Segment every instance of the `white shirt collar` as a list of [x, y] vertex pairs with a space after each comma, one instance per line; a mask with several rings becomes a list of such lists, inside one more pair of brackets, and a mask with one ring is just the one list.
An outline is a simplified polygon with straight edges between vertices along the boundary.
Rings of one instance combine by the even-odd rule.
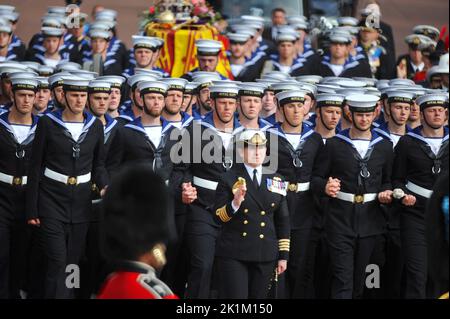
[[261, 184], [262, 174], [262, 165], [261, 165], [257, 167], [256, 168], [250, 166], [244, 163], [244, 165], [250, 178], [250, 180], [253, 180], [253, 173], [254, 169], [258, 170], [257, 171], [257, 178], [259, 186]]

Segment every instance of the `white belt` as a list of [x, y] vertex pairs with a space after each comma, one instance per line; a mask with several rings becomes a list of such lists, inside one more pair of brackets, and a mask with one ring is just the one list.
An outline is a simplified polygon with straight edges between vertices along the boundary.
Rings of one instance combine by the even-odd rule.
[[337, 198], [341, 200], [358, 204], [362, 204], [373, 201], [377, 198], [377, 193], [370, 193], [358, 195], [353, 194], [344, 192], [338, 192], [337, 194]]
[[218, 182], [216, 182], [208, 180], [194, 176], [193, 179], [194, 186], [195, 185], [204, 188], [216, 191], [218, 184]]
[[307, 183], [289, 183], [288, 186], [288, 190], [292, 192], [304, 192], [309, 190], [310, 188], [310, 182], [305, 182]]
[[27, 176], [25, 176], [17, 177], [6, 174], [0, 172], [0, 181], [7, 184], [17, 186], [22, 186], [27, 184]]
[[69, 185], [76, 185], [86, 183], [90, 181], [91, 181], [91, 173], [83, 174], [85, 175], [75, 176], [69, 176], [61, 174], [52, 170], [48, 168], [45, 168], [44, 174], [47, 178]]
[[426, 198], [430, 198], [433, 192], [433, 191], [422, 187], [415, 184], [409, 181], [408, 181], [406, 185], [406, 188], [410, 191], [421, 196]]

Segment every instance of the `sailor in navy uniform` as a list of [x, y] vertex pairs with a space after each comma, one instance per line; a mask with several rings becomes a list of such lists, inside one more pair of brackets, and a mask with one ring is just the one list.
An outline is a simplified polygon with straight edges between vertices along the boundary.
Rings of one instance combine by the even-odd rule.
[[52, 75], [48, 78], [49, 86], [49, 87], [51, 91], [51, 104], [52, 108], [56, 110], [59, 109], [63, 109], [65, 106], [65, 100], [63, 94], [63, 89], [64, 79], [68, 79], [72, 77], [70, 73], [66, 72], [60, 72]]
[[163, 117], [174, 126], [180, 130], [184, 129], [191, 124], [194, 118], [187, 113], [181, 111], [184, 95], [184, 89], [188, 82], [187, 80], [180, 78], [166, 78], [161, 81], [169, 85], [169, 86], [165, 100], [165, 106], [162, 113]]
[[49, 105], [51, 98], [51, 92], [48, 80], [48, 78], [44, 77], [35, 77], [38, 82], [38, 89], [36, 93], [36, 97], [33, 106], [33, 114], [36, 115], [41, 116], [51, 111], [51, 109], [49, 109]]
[[109, 31], [98, 29], [90, 29], [89, 34], [91, 41], [91, 53], [93, 57], [96, 54], [100, 54], [102, 59], [102, 64], [103, 68], [101, 74], [104, 75], [120, 75], [122, 72], [122, 67], [119, 61], [120, 57], [118, 55], [116, 51], [110, 49], [110, 44], [112, 36], [111, 32]]
[[[102, 256], [100, 246], [100, 223], [101, 199], [100, 192], [96, 184], [92, 184], [92, 210], [90, 222], [86, 240], [85, 259], [81, 266], [81, 272], [86, 275], [81, 278], [80, 291], [81, 298], [89, 298], [92, 294], [97, 292], [102, 279], [102, 267], [104, 267], [105, 262]], [[105, 158], [108, 158], [109, 150], [119, 127], [116, 120], [110, 117], [107, 112], [111, 93], [111, 83], [103, 80], [95, 80], [89, 82], [87, 107], [92, 114], [102, 122], [104, 130], [104, 146]]]
[[228, 33], [227, 36], [230, 41], [230, 48], [229, 57], [231, 70], [236, 81], [251, 82], [255, 80], [260, 77], [264, 63], [264, 59], [257, 59], [253, 58], [247, 59], [245, 56], [246, 52], [248, 49], [250, 36], [248, 34]]
[[266, 120], [259, 117], [262, 107], [262, 98], [264, 94], [265, 85], [261, 83], [246, 82], [239, 84], [238, 112], [238, 119], [241, 126], [248, 130], [259, 130], [264, 132], [273, 125]]
[[[188, 131], [189, 143], [182, 143], [187, 150], [183, 149], [183, 152], [190, 152], [188, 159], [184, 159], [174, 170], [173, 181], [181, 184], [180, 189], [182, 202], [189, 205], [188, 218], [185, 231], [190, 254], [190, 271], [188, 279], [186, 295], [187, 298], [209, 298], [211, 291], [211, 282], [216, 242], [220, 228], [211, 211], [215, 203], [215, 194], [219, 178], [234, 165], [234, 138], [242, 129], [234, 115], [236, 108], [236, 102], [238, 95], [239, 88], [231, 82], [225, 86], [217, 85], [210, 87], [212, 100], [213, 112], [207, 114], [203, 121], [195, 121]], [[212, 156], [211, 149], [212, 145], [214, 149], [214, 156]]]
[[23, 78], [16, 78], [11, 78], [14, 103], [10, 110], [0, 114], [0, 142], [2, 149], [0, 156], [0, 239], [1, 243], [0, 248], [0, 298], [5, 299], [9, 298], [13, 299], [20, 298], [19, 290], [23, 288], [26, 271], [24, 268], [26, 264], [27, 246], [27, 238], [25, 206], [25, 191], [27, 184], [31, 151], [38, 118], [32, 114], [34, 100], [38, 85], [37, 81], [33, 77]]
[[119, 108], [121, 104], [122, 100], [122, 95], [123, 85], [125, 82], [125, 78], [121, 76], [116, 76], [111, 75], [107, 76], [102, 76], [95, 79], [100, 80], [110, 83], [111, 87], [111, 91], [108, 108], [107, 115], [112, 118], [116, 118], [120, 115], [119, 112]]
[[[402, 298], [401, 290], [404, 266], [400, 235], [400, 217], [402, 210], [399, 202], [395, 202], [390, 206], [381, 206], [386, 218], [387, 228], [386, 233], [381, 241], [382, 248], [380, 256], [373, 256], [380, 259], [373, 262], [384, 267], [383, 270], [386, 279], [383, 279], [384, 291], [385, 297], [396, 299]], [[394, 149], [401, 137], [408, 133], [411, 129], [407, 125], [407, 123], [413, 102], [414, 93], [400, 90], [402, 89], [394, 88], [386, 92], [387, 100], [387, 106], [384, 111], [389, 114], [388, 121], [373, 129], [379, 134], [379, 135], [392, 142]]]
[[215, 252], [216, 256], [219, 298], [226, 299], [266, 299], [268, 295], [268, 287], [275, 269], [279, 276], [286, 270], [290, 247], [289, 214], [288, 205], [286, 200], [287, 182], [283, 181], [281, 175], [264, 171], [263, 164], [266, 153], [266, 141], [265, 133], [257, 130], [247, 130], [240, 135], [238, 150], [244, 162], [236, 165], [229, 171], [223, 175], [217, 188], [214, 210], [216, 218], [222, 225]]
[[325, 145], [327, 140], [335, 136], [338, 131], [338, 125], [340, 121], [342, 115], [343, 109], [342, 111], [345, 96], [340, 94], [334, 93], [322, 93], [317, 95], [315, 114], [316, 115], [314, 123], [312, 123], [314, 128], [317, 133], [321, 135]]
[[215, 72], [219, 75], [222, 80], [226, 80], [227, 78], [221, 74], [216, 71], [217, 66], [219, 62], [219, 55], [223, 47], [222, 42], [214, 40], [200, 39], [196, 40], [195, 44], [197, 51], [197, 58], [199, 66], [190, 71], [181, 77], [189, 81], [193, 81], [193, 74], [200, 71]]
[[449, 159], [448, 138], [448, 129], [445, 125], [448, 103], [446, 94], [438, 93], [430, 93], [417, 98], [417, 102], [420, 106], [423, 126], [419, 126], [401, 138], [396, 147], [393, 174], [394, 188], [401, 188], [406, 195], [401, 199], [401, 203], [406, 206], [400, 216], [400, 223], [401, 243], [404, 255], [406, 276], [406, 287], [405, 298], [422, 299], [427, 298], [427, 250], [425, 228], [425, 210], [428, 200], [431, 196], [434, 184], [439, 176], [448, 172]]
[[129, 62], [127, 68], [123, 71], [123, 75], [127, 77], [136, 74], [135, 69], [136, 68], [153, 70], [161, 73], [163, 77], [169, 77], [168, 73], [160, 68], [154, 66], [157, 53], [161, 46], [161, 40], [163, 45], [164, 44], [163, 40], [159, 38], [144, 36], [132, 35], [133, 49], [130, 50], [129, 55]]
[[43, 65], [54, 67], [60, 63], [63, 62], [73, 61], [77, 62], [71, 53], [67, 48], [63, 46], [63, 40], [64, 30], [59, 28], [47, 27], [42, 27], [41, 31], [43, 38], [42, 48], [39, 50], [32, 50], [29, 55], [29, 60], [37, 62]]
[[347, 32], [337, 31], [332, 31], [329, 37], [330, 42], [329, 53], [322, 56], [321, 62], [316, 65], [311, 67], [311, 74], [319, 75], [323, 77], [331, 76], [342, 77], [373, 77], [370, 68], [367, 63], [361, 63], [349, 55], [349, 47], [352, 41], [351, 35]]
[[274, 99], [275, 95], [274, 89], [272, 87], [272, 83], [274, 82], [258, 82], [261, 83], [265, 83], [264, 94], [262, 100], [262, 108], [260, 114], [261, 117], [266, 121], [273, 125], [277, 123], [277, 122], [281, 122], [277, 106]]
[[130, 98], [129, 103], [125, 102], [124, 105], [126, 109], [120, 111], [120, 115], [117, 119], [122, 126], [128, 123], [141, 116], [143, 108], [142, 101], [140, 93], [137, 89], [140, 82], [145, 81], [149, 81], [156, 80], [156, 78], [143, 74], [137, 74], [139, 75], [134, 75], [128, 78], [127, 83], [129, 87], [129, 96]]
[[20, 61], [24, 60], [25, 56], [25, 47], [20, 41], [13, 42], [13, 34], [12, 28], [8, 21], [2, 20], [0, 15], [0, 62], [9, 61]]
[[85, 112], [88, 86], [89, 81], [78, 78], [64, 80], [64, 92], [65, 106], [64, 110], [58, 110], [41, 117], [38, 124], [33, 145], [26, 199], [26, 217], [29, 224], [40, 228], [47, 262], [47, 269], [45, 277], [45, 298], [72, 298], [75, 292], [66, 286], [66, 266], [72, 264], [78, 264], [84, 251], [85, 242], [91, 214], [91, 191], [93, 182], [103, 192], [108, 182], [108, 178], [104, 166], [104, 135], [102, 123], [89, 113]]
[[[276, 52], [276, 48], [275, 44], [271, 41], [263, 38], [265, 20], [262, 16], [248, 15], [242, 15], [241, 18], [242, 26], [248, 29], [253, 29], [257, 32], [254, 34], [256, 42], [257, 50], [266, 54], [269, 55]], [[239, 30], [237, 33], [241, 33]]]
[[290, 215], [291, 235], [291, 249], [289, 261], [289, 267], [286, 280], [287, 286], [287, 298], [313, 298], [313, 284], [315, 252], [318, 236], [316, 227], [317, 215], [310, 186], [313, 168], [323, 144], [321, 137], [309, 126], [303, 122], [304, 112], [305, 91], [295, 90], [289, 90], [276, 94], [278, 106], [284, 118], [284, 122], [275, 124], [269, 131], [270, 135], [270, 150], [278, 149], [277, 154], [270, 154], [271, 158], [277, 158], [278, 167], [277, 172], [283, 176], [288, 184], [287, 193], [287, 199]]
[[182, 104], [181, 111], [193, 116], [193, 106], [196, 104], [197, 100], [197, 88], [200, 84], [197, 82], [188, 82], [185, 87], [183, 95], [183, 100]]
[[[270, 55], [270, 61], [266, 61], [264, 68], [264, 72], [267, 69], [276, 71], [280, 71], [290, 75], [296, 74], [297, 75], [302, 75], [303, 73], [299, 70], [305, 66], [306, 59], [302, 57], [298, 58], [295, 45], [299, 38], [299, 34], [293, 29], [288, 28], [283, 32], [279, 33], [276, 38], [278, 53]], [[272, 64], [271, 68], [267, 65]]]
[[388, 204], [392, 201], [391, 179], [393, 155], [392, 143], [381, 137], [371, 129], [375, 110], [378, 97], [366, 94], [355, 94], [346, 97], [346, 102], [350, 107], [353, 125], [350, 129], [342, 131], [332, 138], [328, 140], [319, 156], [312, 181], [312, 191], [317, 194], [324, 194], [330, 197], [327, 210], [325, 227], [329, 248], [333, 278], [331, 297], [341, 299], [362, 298], [365, 285], [366, 267], [370, 262], [378, 236], [384, 232], [385, 222], [379, 207], [379, 203]]
[[196, 104], [192, 106], [192, 115], [194, 118], [194, 120], [200, 121], [206, 117], [206, 115], [212, 111], [212, 105], [209, 86], [210, 87], [214, 81], [220, 80], [219, 74], [215, 73], [207, 73], [209, 74], [194, 75], [195, 82], [199, 84], [196, 90]]
[[6, 56], [0, 53], [0, 63], [1, 61], [1, 56], [6, 57], [6, 60], [13, 61], [11, 60], [21, 61], [25, 59], [26, 50], [26, 46], [20, 38], [14, 34], [16, 29], [19, 17], [19, 13], [15, 10], [14, 6], [9, 8], [6, 8], [0, 12], [0, 24], [3, 28], [4, 32], [9, 34], [7, 47], [8, 47]]

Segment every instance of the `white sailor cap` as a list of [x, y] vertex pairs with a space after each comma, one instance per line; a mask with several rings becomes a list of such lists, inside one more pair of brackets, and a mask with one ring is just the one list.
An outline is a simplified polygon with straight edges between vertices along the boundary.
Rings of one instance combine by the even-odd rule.
[[389, 81], [389, 86], [404, 86], [415, 85], [415, 82], [409, 79], [405, 79], [397, 78]]
[[201, 72], [196, 72], [192, 75], [194, 82], [195, 82], [199, 83], [198, 88], [197, 86], [198, 91], [211, 86], [213, 83], [213, 81], [221, 80], [221, 78], [219, 74], [214, 72], [205, 72], [199, 73]]
[[447, 53], [440, 56], [439, 62], [436, 69], [435, 68], [435, 72], [442, 74], [449, 74], [449, 53]]
[[347, 79], [336, 83], [343, 88], [362, 88], [367, 86], [366, 82], [349, 79]]
[[122, 85], [126, 80], [123, 76], [113, 75], [109, 75], [105, 76], [101, 76], [96, 78], [96, 80], [101, 81], [105, 81], [110, 83], [111, 87], [112, 88], [116, 88], [120, 89], [122, 86]]
[[286, 80], [290, 78], [289, 74], [283, 73], [285, 72], [277, 71], [272, 71], [265, 74], [260, 78], [265, 79], [271, 79], [282, 80]]
[[48, 77], [40, 76], [35, 78], [38, 82], [38, 88], [41, 89], [49, 89], [50, 87]]
[[346, 96], [358, 94], [365, 94], [366, 90], [365, 88], [337, 88], [335, 92], [343, 95]]
[[111, 83], [107, 81], [94, 79], [96, 80], [94, 80], [90, 81], [89, 84], [88, 92], [91, 93], [108, 93], [108, 95], [111, 91]]
[[345, 97], [346, 104], [348, 104], [351, 111], [360, 113], [365, 112], [373, 112], [375, 109], [379, 100], [379, 97], [374, 95], [366, 94], [352, 94]]
[[378, 81], [376, 78], [360, 77], [353, 77], [352, 79], [359, 82], [363, 82], [365, 83], [367, 87], [375, 87]]
[[40, 76], [44, 76], [47, 77], [53, 74], [54, 72], [54, 68], [50, 66], [43, 65], [39, 65], [37, 71]]
[[307, 83], [299, 83], [300, 85], [300, 89], [303, 90], [307, 91], [310, 96], [314, 99], [317, 94], [317, 86], [315, 84]]
[[243, 15], [242, 14], [241, 19], [244, 23], [256, 23], [264, 25], [265, 21], [265, 19], [264, 18], [260, 16], [250, 15]]
[[250, 39], [250, 35], [249, 34], [235, 33], [228, 33], [227, 36], [230, 41], [231, 44], [235, 43], [244, 44]]
[[17, 9], [16, 8], [15, 6], [7, 5], [0, 5], [0, 12], [13, 12]]
[[337, 31], [345, 32], [349, 34], [354, 37], [358, 36], [360, 29], [359, 27], [345, 26], [342, 26], [335, 28]]
[[342, 107], [345, 99], [345, 96], [341, 94], [331, 93], [322, 93], [317, 95], [316, 100], [316, 107]]
[[142, 96], [149, 93], [154, 93], [161, 94], [165, 96], [169, 88], [169, 84], [166, 83], [161, 81], [143, 81], [138, 83], [137, 87], [140, 91], [140, 95]]
[[350, 26], [354, 27], [358, 26], [359, 22], [359, 21], [357, 18], [349, 16], [345, 16], [337, 18], [337, 22], [339, 26]]
[[184, 94], [192, 95], [196, 94], [196, 91], [200, 83], [196, 82], [188, 82], [185, 87]]
[[134, 49], [144, 48], [148, 49], [152, 49], [154, 50], [159, 46], [159, 42], [155, 40], [155, 38], [154, 37], [150, 37], [137, 35], [133, 35], [132, 38], [133, 45]]
[[295, 78], [297, 81], [307, 83], [315, 84], [319, 83], [322, 79], [322, 77], [318, 75], [303, 75]]
[[54, 16], [50, 16], [46, 15], [47, 16], [42, 17], [41, 22], [41, 26], [44, 27], [61, 28], [62, 26], [61, 19]]
[[404, 103], [413, 104], [414, 100], [414, 94], [411, 92], [406, 91], [397, 89], [390, 89], [385, 92], [385, 95], [386, 93], [388, 99], [388, 103], [393, 103], [397, 102]]
[[439, 29], [433, 26], [429, 25], [416, 25], [412, 30], [413, 33], [415, 34], [419, 34], [424, 35], [431, 38], [435, 39], [439, 37], [440, 33]]
[[274, 83], [271, 88], [273, 89], [275, 94], [285, 91], [295, 90], [294, 91], [300, 90], [300, 85], [298, 82], [294, 81], [285, 81], [281, 82]]
[[73, 70], [69, 71], [69, 73], [77, 77], [89, 80], [94, 80], [97, 76], [98, 78], [98, 74], [97, 72], [89, 71], [82, 69], [80, 70]]
[[352, 35], [347, 31], [341, 30], [332, 30], [330, 34], [329, 35], [329, 39], [331, 43], [342, 43], [347, 44], [351, 43], [352, 39]]
[[51, 88], [52, 89], [56, 88], [54, 87], [62, 86], [64, 82], [65, 79], [72, 77], [72, 76], [70, 73], [66, 72], [60, 72], [52, 75], [48, 78], [49, 84]]
[[118, 12], [114, 10], [108, 9], [103, 9], [95, 14], [95, 18], [96, 20], [103, 19], [112, 20], [116, 20], [118, 15]]
[[11, 78], [12, 91], [21, 90], [28, 90], [37, 91], [38, 87], [38, 82], [34, 76], [32, 77], [27, 76], [23, 77], [15, 76]]
[[15, 11], [11, 12], [7, 11], [2, 11], [4, 12], [0, 12], [0, 16], [5, 19], [11, 22], [12, 23], [16, 23], [14, 22], [18, 21], [20, 15], [19, 13]]
[[0, 32], [2, 32], [10, 34], [12, 33], [12, 27], [10, 23], [8, 21], [1, 19], [0, 22]]
[[222, 42], [214, 40], [202, 39], [198, 39], [195, 43], [197, 50], [197, 55], [204, 56], [214, 56], [218, 55], [222, 48]]
[[296, 30], [302, 30], [307, 31], [309, 29], [309, 25], [308, 22], [304, 21], [303, 22], [299, 22], [291, 24], [289, 24], [290, 26]]
[[162, 71], [146, 69], [144, 68], [136, 68], [134, 69], [135, 75], [140, 74], [144, 74], [149, 75], [158, 79], [162, 78], [163, 76], [164, 75]]
[[74, 62], [66, 61], [65, 61], [57, 64], [55, 68], [57, 72], [58, 71], [72, 71], [81, 70], [82, 68], [83, 67], [79, 64]]
[[242, 21], [242, 25], [244, 25], [250, 28], [254, 29], [258, 32], [262, 29], [264, 28], [264, 23], [258, 22], [257, 21], [241, 20]]
[[63, 36], [64, 32], [64, 30], [60, 28], [48, 27], [42, 27], [41, 30], [41, 34], [45, 37], [59, 37]]
[[251, 27], [247, 25], [244, 25], [241, 24], [237, 25], [232, 25], [230, 28], [234, 33], [239, 34], [246, 35], [250, 38], [254, 37], [256, 36], [258, 32], [257, 29]]
[[61, 16], [65, 16], [66, 14], [66, 7], [62, 6], [49, 6], [47, 10], [47, 13], [52, 14], [56, 14]]
[[240, 84], [239, 85], [239, 96], [246, 96], [263, 97], [265, 90], [267, 86], [265, 84], [252, 82], [244, 82]]
[[161, 80], [169, 85], [168, 91], [169, 90], [175, 90], [184, 91], [186, 86], [188, 82], [188, 80], [181, 78], [165, 78]]
[[416, 99], [416, 103], [420, 106], [421, 111], [422, 111], [427, 108], [432, 107], [444, 107], [444, 108], [448, 107], [448, 97], [446, 93], [428, 93], [430, 94], [425, 94], [421, 96]]
[[296, 102], [304, 103], [307, 92], [298, 89], [296, 90], [292, 90], [284, 91], [274, 94], [277, 99], [280, 106], [283, 106], [289, 103], [298, 103]]
[[381, 99], [382, 93], [377, 88], [373, 87], [366, 87], [364, 88], [365, 90], [365, 94], [375, 95], [376, 96], [380, 98], [378, 99]]
[[307, 23], [308, 21], [307, 17], [303, 16], [288, 16], [286, 19], [286, 20], [289, 25], [293, 25], [303, 23]]
[[104, 39], [108, 41], [112, 38], [112, 33], [109, 31], [97, 29], [93, 29], [89, 30], [89, 37], [92, 39], [96, 38], [100, 38]]
[[339, 89], [339, 87], [334, 85], [322, 84], [317, 84], [317, 87], [319, 94], [322, 93], [336, 94], [337, 89]]
[[244, 145], [261, 146], [266, 145], [267, 141], [267, 139], [263, 131], [252, 129], [247, 129], [240, 133], [239, 136], [238, 141], [241, 142], [239, 145]]
[[219, 85], [213, 85], [209, 88], [210, 90], [210, 94], [211, 98], [230, 98], [237, 99], [239, 93], [239, 89], [238, 85], [231, 82], [231, 83], [224, 85], [225, 84]]
[[131, 87], [132, 91], [134, 91], [139, 83], [145, 81], [149, 82], [158, 80], [159, 79], [154, 76], [152, 76], [148, 74], [136, 74], [134, 75], [129, 77], [127, 81], [127, 84]]
[[33, 71], [27, 70], [21, 70], [19, 71], [14, 71], [9, 73], [9, 77], [12, 81], [13, 78], [34, 78], [38, 76], [38, 73]]
[[90, 26], [89, 30], [101, 30], [110, 31], [114, 26], [112, 22], [110, 21], [94, 21]]
[[81, 92], [88, 91], [89, 81], [90, 80], [86, 79], [73, 77], [71, 78], [64, 78], [63, 89], [65, 91], [74, 91]]

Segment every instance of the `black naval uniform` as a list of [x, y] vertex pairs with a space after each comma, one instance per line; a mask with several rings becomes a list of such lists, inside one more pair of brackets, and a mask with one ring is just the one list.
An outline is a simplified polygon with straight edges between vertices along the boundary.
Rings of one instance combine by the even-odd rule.
[[[366, 77], [371, 78], [372, 74], [369, 64], [360, 62], [354, 59], [349, 59], [345, 64], [342, 73], [337, 76], [342, 77], [346, 77], [350, 78], [355, 77]], [[317, 63], [315, 66], [311, 66], [310, 74], [319, 75], [323, 77], [332, 76], [336, 76], [332, 70], [329, 66], [329, 56], [323, 56], [321, 62]]]
[[25, 267], [26, 261], [27, 237], [28, 239], [25, 217], [25, 192], [27, 183], [31, 153], [38, 118], [33, 115], [33, 122], [27, 137], [23, 142], [19, 143], [8, 120], [9, 112], [6, 112], [0, 115], [0, 143], [1, 147], [0, 158], [0, 172], [1, 176], [0, 185], [0, 299], [13, 298], [20, 298], [19, 291], [23, 286], [21, 285], [26, 273]]
[[[43, 237], [48, 265], [45, 282], [45, 298], [70, 298], [73, 294], [66, 286], [66, 266], [70, 264], [78, 264], [84, 250], [84, 246], [89, 223], [91, 219], [91, 197], [92, 181], [102, 190], [107, 184], [107, 176], [104, 167], [104, 148], [103, 127], [100, 121], [88, 113], [84, 113], [84, 127], [79, 139], [75, 141], [62, 120], [62, 111], [58, 110], [41, 117], [37, 126], [35, 140], [33, 145], [26, 204], [27, 210], [27, 220], [39, 218], [41, 223], [40, 228]], [[59, 181], [55, 181], [59, 173]]]
[[437, 155], [433, 153], [428, 143], [421, 133], [422, 127], [419, 127], [408, 133], [400, 139], [395, 150], [395, 159], [393, 173], [393, 180], [394, 188], [401, 188], [408, 194], [414, 195], [416, 199], [415, 205], [411, 207], [404, 207], [400, 218], [401, 240], [405, 258], [406, 284], [405, 298], [422, 299], [426, 297], [427, 273], [427, 258], [425, 214], [425, 209], [429, 196], [423, 193], [422, 195], [417, 193], [417, 186], [425, 190], [431, 191], [438, 177], [448, 171], [449, 165], [448, 132], [448, 127], [443, 128], [445, 131], [441, 147]]
[[301, 137], [299, 136], [300, 142], [296, 150], [291, 145], [282, 129], [280, 124], [277, 124], [269, 130], [270, 136], [269, 142], [272, 148], [275, 139], [277, 139], [278, 146], [277, 150], [278, 162], [278, 168], [277, 172], [284, 176], [289, 185], [287, 199], [290, 214], [291, 234], [291, 247], [289, 265], [287, 272], [287, 276], [288, 296], [295, 298], [313, 298], [314, 292], [312, 288], [313, 284], [315, 252], [318, 238], [317, 225], [317, 213], [310, 185], [314, 165], [317, 164], [317, 158], [319, 153], [323, 147], [322, 137], [306, 124], [303, 124]]
[[329, 177], [338, 178], [341, 182], [341, 194], [343, 192], [355, 195], [352, 202], [336, 198], [330, 198], [325, 226], [329, 247], [333, 277], [331, 297], [348, 299], [355, 298], [361, 298], [364, 290], [365, 272], [376, 243], [377, 236], [384, 232], [385, 222], [377, 200], [377, 193], [391, 189], [391, 178], [393, 151], [392, 144], [372, 131], [372, 139], [364, 159], [360, 156], [349, 136], [349, 130], [345, 130], [328, 140], [318, 160], [320, 164], [314, 172], [312, 183], [313, 193], [324, 194], [326, 184]]
[[[220, 229], [220, 225], [214, 217], [212, 211], [215, 204], [215, 195], [217, 187], [217, 182], [224, 173], [232, 167], [234, 159], [233, 150], [233, 141], [230, 141], [229, 147], [225, 149], [213, 121], [213, 114], [211, 111], [201, 123], [194, 121], [188, 132], [190, 146], [189, 148], [190, 154], [188, 164], [184, 161], [174, 168], [174, 178], [180, 186], [182, 182], [192, 182], [192, 186], [197, 188], [197, 199], [189, 207], [187, 222], [185, 228], [186, 240], [189, 247], [190, 259], [190, 272], [188, 278], [188, 285], [186, 293], [186, 298], [209, 298], [216, 242]], [[233, 137], [243, 130], [235, 117]], [[205, 162], [203, 153], [216, 155], [212, 163]], [[221, 150], [219, 154], [211, 152], [214, 144], [214, 150]]]
[[[289, 212], [286, 197], [286, 185], [279, 174], [262, 174], [260, 185], [255, 184], [246, 169], [244, 164], [237, 164], [223, 176], [217, 188], [214, 211], [217, 219], [223, 225], [215, 251], [218, 275], [219, 298], [264, 299], [268, 297], [268, 287], [278, 260], [288, 260], [289, 252]], [[239, 177], [245, 178], [247, 187], [246, 199], [235, 212], [231, 204], [234, 197], [232, 189]]]

